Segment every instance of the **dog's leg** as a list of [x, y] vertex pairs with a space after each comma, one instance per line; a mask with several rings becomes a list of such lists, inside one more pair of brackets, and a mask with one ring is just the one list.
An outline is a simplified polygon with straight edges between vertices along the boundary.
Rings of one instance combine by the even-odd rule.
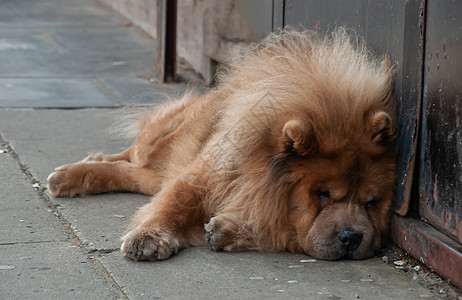
[[252, 249], [256, 249], [256, 245], [249, 230], [246, 230], [245, 225], [241, 224], [242, 222], [240, 216], [242, 215], [238, 213], [222, 213], [210, 219], [210, 222], [204, 226], [205, 230], [205, 238], [215, 251], [224, 250], [222, 251], [233, 252]]
[[83, 196], [91, 194], [96, 194], [108, 192], [123, 191], [140, 193], [149, 195], [153, 195], [158, 191], [163, 179], [157, 171], [145, 168], [141, 168], [134, 164], [123, 160], [112, 162], [102, 162], [80, 163], [65, 165], [58, 168], [48, 178], [48, 189], [54, 197], [66, 197]]
[[100, 152], [92, 154], [91, 154], [82, 160], [81, 162], [100, 162], [107, 161], [105, 162], [124, 161], [130, 161], [131, 151], [132, 151], [132, 147], [131, 147], [120, 153], [111, 155], [106, 155]]
[[[194, 174], [190, 173], [179, 177], [175, 182], [168, 182], [164, 187], [152, 201], [140, 209], [134, 218], [132, 228], [122, 239], [123, 243], [121, 249], [124, 256], [135, 260], [162, 260], [169, 257], [180, 249], [193, 245], [204, 244], [203, 234], [203, 225], [205, 218], [202, 200], [205, 195], [205, 189], [201, 180]], [[202, 243], [198, 242], [201, 239]]]

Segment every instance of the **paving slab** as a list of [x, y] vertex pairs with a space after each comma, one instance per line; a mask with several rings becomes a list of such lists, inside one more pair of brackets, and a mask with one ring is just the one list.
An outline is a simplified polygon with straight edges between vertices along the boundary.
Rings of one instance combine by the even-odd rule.
[[9, 54], [13, 52], [17, 54], [21, 54], [27, 56], [27, 54], [34, 53], [34, 55], [45, 55], [49, 54], [54, 55], [60, 55], [59, 51], [53, 43], [47, 38], [47, 34], [42, 32], [26, 32], [23, 30], [14, 30], [2, 28], [0, 26], [0, 55]]
[[66, 240], [66, 234], [63, 229], [62, 225], [57, 219], [51, 209], [43, 199], [38, 198], [37, 193], [34, 189], [30, 180], [21, 172], [17, 163], [9, 153], [0, 153], [0, 245], [23, 243], [53, 242]]
[[67, 234], [63, 225], [55, 215], [44, 199], [40, 198], [29, 179], [21, 171], [16, 160], [8, 153], [0, 153], [0, 224], [0, 276], [2, 284], [0, 286], [0, 299], [43, 299], [102, 298], [109, 299], [117, 297], [102, 275], [98, 273], [86, 254], [66, 238]]
[[131, 194], [120, 193], [116, 194], [109, 194], [90, 196], [83, 198], [54, 198], [53, 202], [64, 217], [71, 225], [74, 232], [78, 237], [87, 251], [99, 251], [103, 252], [118, 251], [122, 243], [120, 239], [126, 231], [130, 222], [132, 216], [139, 207], [149, 202], [150, 197], [136, 194]]
[[121, 21], [120, 15], [113, 11], [109, 10], [104, 6], [96, 1], [88, 0], [62, 0], [58, 2], [51, 0], [46, 1], [24, 0], [12, 0], [8, 1], [2, 1], [0, 12], [0, 26], [11, 26], [23, 28], [36, 27], [61, 27], [65, 26], [70, 27], [107, 26], [121, 26]]
[[91, 107], [117, 107], [121, 105], [113, 98], [105, 92], [104, 88], [93, 79], [79, 78], [65, 79], [59, 78], [0, 78], [0, 107], [17, 108], [68, 108]]
[[119, 76], [141, 76], [152, 75], [154, 71], [155, 57], [154, 49], [151, 51], [142, 52], [127, 54], [123, 53], [111, 52], [87, 55], [85, 54], [78, 54], [72, 55], [72, 59], [68, 60], [65, 71], [81, 75], [94, 75], [109, 74]]
[[[150, 51], [139, 53], [134, 53], [129, 55], [121, 53], [105, 53], [88, 55], [80, 54], [74, 54], [54, 55], [50, 54], [38, 56], [26, 55], [12, 51], [6, 54], [3, 50], [0, 54], [0, 68], [2, 71], [0, 77], [4, 78], [13, 77], [25, 77], [29, 78], [46, 77], [56, 78], [69, 77], [94, 77], [95, 75], [108, 74], [122, 76], [141, 76], [152, 75], [154, 71], [154, 52]], [[27, 73], [23, 72], [27, 69]]]
[[0, 291], [0, 299], [118, 299], [117, 295], [103, 277], [95, 268], [91, 260], [76, 246], [69, 242], [52, 242], [50, 243], [36, 243], [5, 245], [0, 245], [0, 276], [1, 280]]
[[284, 253], [269, 253], [243, 252], [237, 253], [215, 252], [205, 247], [197, 247], [182, 250], [167, 261], [153, 262], [135, 262], [123, 259], [119, 253], [111, 253], [99, 258], [118, 284], [130, 299], [211, 299], [215, 298], [234, 299], [421, 299], [425, 297], [432, 298], [431, 294], [412, 279], [410, 274], [406, 274], [385, 265], [377, 258], [361, 261], [343, 261], [331, 262], [314, 260], [307, 256]]
[[140, 29], [132, 26], [123, 26], [128, 21], [116, 13], [91, 0], [75, 1], [66, 0], [58, 2], [54, 0], [35, 1], [31, 0], [1, 1], [0, 6], [0, 61], [1, 77], [74, 77], [79, 76], [92, 77], [97, 74], [106, 74], [121, 75], [132, 74], [136, 76], [151, 75], [154, 71], [156, 42]]
[[50, 30], [49, 34], [53, 41], [62, 47], [66, 53], [82, 53], [88, 55], [94, 53], [108, 53], [106, 52], [134, 54], [134, 53], [146, 51], [146, 49], [150, 49], [154, 50], [156, 46], [156, 42], [141, 30], [135, 27], [126, 27], [121, 24], [117, 27], [105, 27], [85, 28], [87, 27], [68, 28], [57, 30]]

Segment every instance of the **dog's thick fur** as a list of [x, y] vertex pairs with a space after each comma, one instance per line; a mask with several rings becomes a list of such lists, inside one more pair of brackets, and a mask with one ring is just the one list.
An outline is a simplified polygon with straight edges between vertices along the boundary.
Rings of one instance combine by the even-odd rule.
[[221, 74], [217, 88], [202, 96], [185, 95], [182, 99], [161, 105], [156, 111], [139, 118], [139, 133], [133, 146], [118, 155], [95, 154], [78, 163], [59, 167], [48, 179], [49, 192], [54, 196], [75, 196], [117, 191], [127, 191], [153, 195], [152, 201], [139, 210], [128, 233], [124, 236], [121, 250], [124, 256], [137, 260], [157, 260], [166, 259], [181, 248], [208, 243], [216, 250], [234, 251], [245, 250], [302, 252], [318, 258], [332, 260], [344, 258], [362, 259], [372, 256], [379, 247], [388, 227], [389, 207], [392, 199], [395, 163], [395, 109], [392, 97], [391, 68], [386, 60], [375, 60], [361, 43], [341, 29], [325, 38], [314, 33], [289, 31], [270, 36]]

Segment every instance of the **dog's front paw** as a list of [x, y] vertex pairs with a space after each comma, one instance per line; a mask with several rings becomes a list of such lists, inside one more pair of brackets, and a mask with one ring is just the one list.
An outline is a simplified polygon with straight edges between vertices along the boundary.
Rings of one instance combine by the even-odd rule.
[[126, 257], [136, 261], [143, 260], [154, 261], [168, 259], [173, 253], [177, 253], [180, 247], [179, 240], [166, 231], [157, 230], [151, 231], [136, 231], [136, 228], [122, 238], [123, 242], [121, 249], [122, 254]]
[[205, 237], [206, 241], [210, 244], [215, 251], [219, 251], [221, 250], [230, 252], [239, 250], [240, 246], [236, 243], [237, 241], [237, 237], [235, 233], [235, 227], [233, 223], [229, 222], [226, 218], [222, 218], [218, 216], [211, 218], [209, 223], [204, 226], [205, 232]]

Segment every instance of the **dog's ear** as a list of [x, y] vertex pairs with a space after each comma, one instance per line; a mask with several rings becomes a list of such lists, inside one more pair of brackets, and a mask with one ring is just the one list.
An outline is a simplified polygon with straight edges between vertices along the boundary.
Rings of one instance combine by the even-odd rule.
[[284, 151], [293, 151], [302, 156], [314, 151], [317, 148], [316, 143], [314, 138], [313, 129], [309, 122], [302, 122], [301, 120], [297, 120], [293, 119], [284, 124], [282, 135], [282, 143]]
[[381, 111], [376, 113], [372, 116], [371, 122], [372, 128], [372, 136], [371, 138], [372, 142], [378, 144], [388, 139], [393, 136], [393, 127], [392, 120], [389, 114], [385, 112]]

